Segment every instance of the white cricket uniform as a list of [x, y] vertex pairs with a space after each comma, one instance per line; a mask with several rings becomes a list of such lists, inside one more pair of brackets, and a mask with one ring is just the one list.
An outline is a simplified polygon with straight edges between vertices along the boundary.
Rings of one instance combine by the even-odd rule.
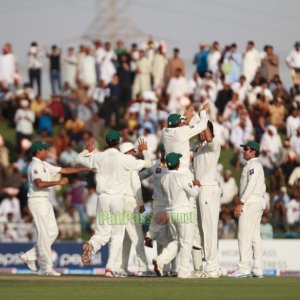
[[34, 156], [28, 168], [28, 180], [29, 184], [28, 199], [28, 206], [33, 217], [37, 231], [37, 243], [33, 248], [26, 252], [27, 258], [29, 261], [38, 259], [41, 272], [44, 273], [51, 272], [53, 264], [52, 263], [51, 246], [57, 237], [58, 235], [58, 228], [54, 213], [53, 207], [49, 200], [49, 188], [38, 188], [33, 180], [40, 179], [43, 181], [53, 181], [54, 176], [61, 172], [61, 167], [57, 167], [50, 164], [35, 157]]
[[[241, 215], [239, 218], [238, 231], [238, 239], [240, 258], [238, 266], [239, 271], [246, 273], [250, 273], [251, 267], [253, 272], [258, 275], [262, 274], [261, 258], [263, 253], [260, 232], [260, 223], [262, 214], [266, 204], [263, 195], [266, 190], [265, 180], [263, 168], [258, 158], [251, 158], [247, 163], [243, 169], [240, 181], [240, 201], [244, 203]], [[252, 267], [252, 259], [254, 256], [254, 263]]]
[[162, 183], [169, 205], [170, 216], [171, 221], [169, 225], [173, 238], [174, 238], [157, 258], [158, 261], [164, 265], [170, 263], [176, 256], [178, 252], [179, 254], [178, 276], [180, 277], [189, 274], [193, 268], [191, 265], [191, 256], [194, 233], [196, 215], [194, 203], [189, 199], [196, 197], [199, 193], [199, 188], [193, 185], [192, 181], [182, 172], [176, 170], [172, 170], [162, 177]]
[[98, 196], [95, 234], [90, 239], [93, 249], [93, 253], [99, 251], [101, 247], [110, 241], [110, 250], [109, 257], [106, 268], [118, 271], [119, 267], [118, 254], [122, 249], [125, 229], [124, 216], [125, 203], [124, 196], [127, 189], [127, 181], [123, 180], [128, 176], [128, 171], [139, 171], [145, 167], [150, 167], [151, 163], [147, 151], [142, 151], [146, 160], [136, 160], [133, 156], [125, 155], [114, 148], [110, 148], [102, 152], [90, 153], [86, 150], [82, 151], [76, 158], [77, 163], [96, 169], [96, 189]]
[[215, 139], [210, 143], [204, 143], [198, 146], [195, 154], [193, 163], [195, 174], [195, 178], [200, 181], [200, 191], [197, 205], [198, 211], [198, 221], [204, 255], [207, 263], [206, 266], [205, 271], [209, 273], [215, 272], [219, 273], [218, 258], [218, 225], [220, 206], [220, 202], [221, 190], [218, 183], [217, 166], [221, 150], [219, 143]]
[[194, 136], [198, 134], [206, 129], [208, 120], [207, 115], [205, 111], [200, 112], [200, 120], [193, 125], [184, 126], [173, 128], [164, 128], [162, 131], [162, 138], [161, 142], [163, 143], [165, 148], [166, 154], [173, 152], [178, 153], [183, 155], [180, 159], [180, 166], [179, 170], [183, 172], [190, 173], [189, 169], [190, 163], [190, 147], [189, 140]]
[[137, 171], [130, 171], [124, 181], [127, 181], [127, 189], [125, 193], [125, 214], [131, 215], [134, 217], [125, 224], [125, 234], [123, 244], [123, 251], [119, 253], [119, 259], [120, 265], [122, 270], [128, 270], [128, 262], [132, 243], [136, 251], [138, 264], [138, 271], [144, 272], [148, 270], [148, 264], [144, 246], [144, 237], [141, 223], [139, 223], [139, 207], [143, 205], [143, 202], [140, 179]]

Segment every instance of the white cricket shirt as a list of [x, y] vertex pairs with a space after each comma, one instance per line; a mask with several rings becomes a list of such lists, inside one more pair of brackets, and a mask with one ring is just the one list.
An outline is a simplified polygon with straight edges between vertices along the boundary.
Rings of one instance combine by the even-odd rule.
[[49, 194], [49, 188], [38, 188], [35, 183], [34, 180], [36, 179], [40, 179], [47, 182], [52, 181], [54, 180], [54, 176], [58, 174], [61, 170], [62, 168], [50, 164], [44, 161], [42, 161], [36, 157], [33, 157], [33, 158], [28, 168], [28, 174], [29, 190], [27, 196], [32, 198], [35, 197], [43, 197], [48, 198]]

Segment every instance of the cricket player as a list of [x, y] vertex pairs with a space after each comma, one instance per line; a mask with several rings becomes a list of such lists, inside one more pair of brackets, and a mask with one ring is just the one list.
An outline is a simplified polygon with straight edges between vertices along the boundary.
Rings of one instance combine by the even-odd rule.
[[260, 150], [259, 144], [254, 141], [250, 141], [240, 147], [243, 147], [243, 156], [247, 163], [243, 169], [240, 181], [240, 203], [235, 208], [234, 215], [239, 218], [238, 229], [238, 240], [240, 259], [237, 270], [228, 276], [237, 278], [246, 277], [263, 277], [261, 260], [263, 252], [260, 231], [260, 224], [262, 215], [266, 205], [263, 195], [265, 193], [266, 189], [263, 167], [258, 158]]
[[218, 226], [220, 206], [220, 201], [221, 191], [217, 179], [217, 166], [221, 151], [221, 147], [218, 142], [214, 139], [213, 125], [209, 120], [207, 128], [199, 134], [200, 142], [196, 149], [193, 161], [195, 176], [200, 182], [199, 197], [197, 198], [198, 220], [199, 230], [202, 234], [201, 238], [206, 264], [205, 268], [199, 277], [206, 278], [218, 278], [220, 275], [218, 261]]
[[179, 171], [181, 154], [172, 152], [166, 156], [166, 160], [169, 171], [162, 179], [162, 183], [164, 191], [168, 200], [169, 206], [168, 221], [173, 238], [173, 241], [169, 243], [162, 253], [153, 260], [154, 270], [158, 276], [163, 276], [163, 265], [170, 263], [176, 256], [179, 252], [178, 278], [196, 278], [195, 273], [191, 270], [193, 269], [190, 262], [191, 256], [192, 246], [194, 238], [194, 233], [196, 214], [194, 203], [190, 200], [194, 198], [199, 194], [199, 182], [196, 180], [190, 180], [186, 174]]
[[97, 205], [96, 226], [95, 233], [88, 242], [85, 242], [83, 246], [82, 261], [85, 266], [91, 264], [91, 256], [101, 249], [101, 247], [110, 241], [110, 249], [108, 261], [106, 266], [105, 275], [109, 277], [117, 277], [119, 268], [118, 252], [122, 250], [125, 229], [124, 220], [124, 216], [125, 202], [124, 197], [127, 187], [127, 182], [123, 179], [128, 176], [128, 171], [137, 171], [151, 166], [151, 161], [147, 151], [147, 144], [141, 140], [139, 144], [139, 150], [143, 153], [145, 160], [138, 160], [131, 156], [123, 154], [118, 150], [120, 143], [121, 134], [117, 131], [111, 129], [106, 136], [106, 142], [109, 148], [103, 152], [94, 152], [95, 148], [95, 140], [93, 137], [87, 144], [85, 150], [80, 153], [76, 159], [77, 163], [96, 169], [96, 191], [98, 195]]
[[207, 128], [207, 113], [209, 109], [209, 104], [206, 104], [200, 112], [200, 119], [193, 125], [189, 125], [190, 121], [194, 116], [194, 108], [192, 107], [187, 111], [183, 118], [183, 123], [182, 120], [182, 116], [178, 114], [171, 114], [168, 118], [168, 128], [163, 128], [162, 133], [162, 137], [161, 141], [164, 145], [166, 153], [167, 154], [172, 152], [179, 153], [182, 155], [180, 167], [181, 171], [188, 173], [190, 173], [190, 147], [189, 140], [196, 135], [203, 131]]
[[[164, 144], [165, 148], [167, 154], [173, 152], [182, 154], [181, 162], [180, 167], [180, 171], [183, 172], [192, 180], [194, 177], [190, 169], [190, 163], [191, 159], [190, 150], [190, 139], [206, 129], [207, 127], [207, 120], [208, 122], [207, 113], [210, 108], [209, 104], [205, 104], [200, 112], [200, 117], [194, 113], [194, 108], [192, 107], [187, 111], [183, 117], [178, 114], [171, 114], [168, 118], [168, 128], [164, 128], [162, 132], [162, 143]], [[195, 268], [200, 268], [202, 264], [201, 245], [200, 237], [199, 239], [195, 239], [194, 244], [193, 257], [195, 264]], [[195, 225], [195, 236], [198, 237], [198, 227], [199, 226]], [[191, 199], [196, 206], [195, 200]]]
[[[131, 244], [133, 244], [135, 248], [137, 256], [138, 264], [138, 276], [148, 276], [154, 274], [149, 270], [144, 245], [144, 235], [142, 230], [142, 226], [140, 222], [139, 213], [144, 213], [144, 205], [142, 195], [141, 187], [141, 183], [137, 170], [127, 172], [128, 177], [124, 178], [127, 182], [127, 188], [125, 194], [125, 215], [128, 216], [128, 223], [126, 219], [125, 230], [125, 234], [123, 244], [123, 251], [119, 254], [120, 258], [121, 272], [125, 275], [131, 274], [128, 271], [128, 262], [131, 248]], [[131, 142], [126, 142], [121, 144], [119, 149], [121, 153], [128, 155], [135, 156], [135, 147]]]
[[58, 235], [58, 228], [53, 208], [49, 200], [49, 187], [68, 184], [68, 178], [64, 177], [54, 182], [53, 179], [57, 174], [74, 174], [85, 171], [91, 171], [91, 168], [63, 168], [49, 164], [45, 161], [48, 155], [48, 149], [51, 145], [38, 141], [33, 143], [30, 149], [33, 156], [32, 160], [28, 168], [28, 180], [29, 184], [28, 199], [28, 206], [33, 217], [38, 236], [36, 245], [31, 249], [19, 257], [27, 264], [29, 269], [35, 272], [37, 271], [36, 262], [38, 260], [40, 268], [40, 275], [57, 276], [62, 275], [54, 270], [53, 269], [51, 250], [51, 246], [57, 237]]
[[[165, 153], [165, 149], [162, 143], [159, 146], [159, 150], [160, 160], [154, 161], [152, 168], [145, 169], [139, 173], [140, 179], [143, 180], [151, 176], [152, 176], [153, 180], [152, 211], [152, 220], [147, 233], [145, 237], [145, 246], [152, 248], [153, 246], [153, 240], [156, 240], [157, 244], [157, 252], [159, 255], [172, 239], [171, 233], [168, 225], [164, 223], [164, 216], [166, 216], [166, 210], [168, 206], [168, 201], [164, 192], [162, 184], [162, 179], [164, 175], [168, 173], [168, 169], [166, 164]], [[170, 273], [168, 266], [165, 266], [164, 271], [166, 275], [169, 271], [169, 275], [173, 276], [177, 275], [176, 268], [176, 258], [171, 263], [171, 268]]]

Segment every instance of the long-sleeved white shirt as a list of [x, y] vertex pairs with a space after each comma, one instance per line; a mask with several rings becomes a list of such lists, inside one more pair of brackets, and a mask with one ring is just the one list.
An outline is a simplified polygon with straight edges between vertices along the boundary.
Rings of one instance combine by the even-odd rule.
[[217, 141], [215, 139], [210, 143], [206, 143], [199, 145], [194, 156], [193, 164], [195, 173], [195, 178], [199, 180], [202, 186], [209, 185], [218, 185], [217, 168], [218, 161], [220, 156], [221, 147]]
[[196, 123], [194, 125], [184, 126], [173, 128], [164, 128], [162, 131], [162, 138], [161, 142], [165, 145], [166, 154], [173, 152], [182, 154], [180, 161], [180, 169], [189, 169], [190, 159], [190, 155], [189, 148], [190, 150], [189, 139], [198, 134], [206, 129], [208, 120], [207, 115], [205, 111], [200, 111], [200, 120]]
[[241, 176], [240, 183], [240, 201], [244, 203], [253, 201], [251, 196], [261, 197], [259, 198], [263, 199], [263, 195], [266, 190], [265, 180], [263, 168], [258, 158], [251, 158], [247, 163], [243, 169]]
[[192, 181], [183, 173], [177, 170], [171, 170], [162, 177], [162, 185], [168, 201], [170, 207], [172, 211], [179, 209], [183, 207], [188, 208], [186, 207], [194, 208], [194, 202], [190, 199], [196, 198], [199, 193], [199, 188], [193, 185]]
[[125, 195], [127, 188], [127, 183], [126, 179], [129, 171], [139, 171], [144, 168], [151, 166], [151, 161], [147, 152], [148, 151], [143, 151], [143, 153], [145, 160], [136, 159], [132, 156], [123, 154], [114, 148], [109, 148], [103, 152], [89, 153], [88, 149], [83, 151], [76, 157], [76, 163], [92, 168], [96, 169], [96, 182], [97, 186], [96, 189], [98, 194], [106, 194], [113, 195], [120, 194]]

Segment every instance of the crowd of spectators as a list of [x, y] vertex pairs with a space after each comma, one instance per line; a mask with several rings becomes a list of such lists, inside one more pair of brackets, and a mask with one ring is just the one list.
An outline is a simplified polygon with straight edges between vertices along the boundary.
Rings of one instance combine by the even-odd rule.
[[[180, 57], [180, 49], [175, 48], [170, 56], [166, 43], [156, 41], [150, 36], [141, 46], [135, 43], [128, 47], [120, 40], [113, 44], [96, 40], [90, 45], [80, 45], [78, 50], [70, 47], [65, 52], [56, 45], [42, 51], [37, 42], [32, 42], [28, 50], [28, 78], [21, 79], [18, 68], [17, 57], [10, 42], [4, 45], [0, 57], [0, 117], [4, 127], [16, 137], [13, 144], [6, 131], [0, 134], [0, 241], [27, 241], [35, 238], [34, 226], [27, 205], [27, 167], [31, 158], [28, 150], [33, 141], [42, 140], [51, 144], [49, 163], [73, 167], [75, 157], [85, 146], [90, 137], [94, 136], [98, 142], [98, 149], [104, 149], [103, 136], [108, 127], [122, 131], [123, 140], [135, 143], [140, 136], [147, 141], [151, 157], [156, 160], [161, 131], [170, 113], [182, 113], [192, 104], [197, 112], [204, 103], [210, 103], [210, 118], [213, 123], [215, 137], [221, 145], [224, 153], [234, 152], [232, 161], [222, 154], [222, 161], [224, 165], [231, 165], [230, 169], [224, 169], [223, 165], [219, 165], [220, 182], [223, 192], [219, 228], [219, 238], [236, 238], [237, 223], [233, 216], [234, 203], [238, 200], [238, 183], [233, 174], [238, 174], [244, 162], [239, 146], [254, 138], [261, 145], [260, 158], [264, 167], [268, 189], [265, 195], [268, 205], [262, 219], [261, 230], [263, 238], [284, 237], [295, 237], [299, 236], [300, 214], [300, 43], [296, 42], [285, 62], [280, 62], [272, 45], [266, 45], [262, 51], [257, 50], [253, 41], [249, 41], [242, 52], [235, 43], [222, 46], [216, 41], [209, 45], [202, 43], [194, 57], [195, 71], [190, 79], [186, 73], [185, 61]], [[94, 227], [97, 197], [92, 173], [70, 178], [71, 183], [67, 189], [51, 188], [51, 200], [57, 215], [61, 239], [80, 239], [83, 232], [92, 231]], [[52, 92], [49, 100], [43, 98], [41, 77], [44, 62], [49, 59], [49, 78]], [[143, 195], [148, 213], [151, 209], [151, 179], [143, 182]], [[293, 81], [292, 87], [285, 86], [280, 77], [280, 68], [290, 67]]]

